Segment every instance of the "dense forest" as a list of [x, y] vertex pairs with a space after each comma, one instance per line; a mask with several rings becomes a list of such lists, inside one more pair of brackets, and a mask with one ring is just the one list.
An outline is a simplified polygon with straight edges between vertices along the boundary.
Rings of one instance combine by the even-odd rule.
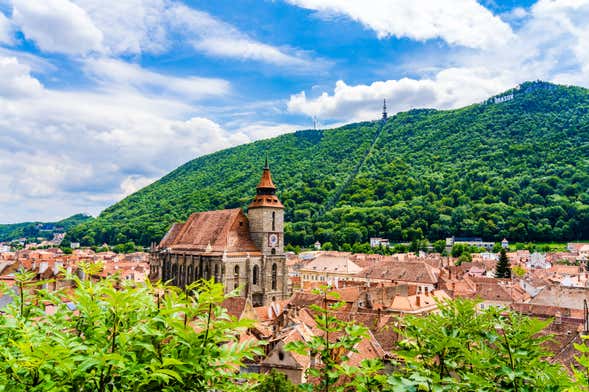
[[[301, 131], [221, 151], [190, 161], [156, 182], [103, 211], [97, 219], [87, 221], [71, 230], [68, 237], [87, 245], [133, 241], [145, 245], [159, 240], [173, 222], [185, 220], [191, 212], [225, 208], [246, 207], [255, 192], [265, 154], [269, 155], [272, 172], [280, 197], [286, 208], [286, 242], [295, 245], [308, 245], [317, 240], [341, 245], [367, 241], [370, 236], [382, 236], [396, 242], [425, 238], [434, 240], [453, 235], [476, 235], [492, 241], [506, 237], [513, 241], [561, 241], [589, 239], [589, 90], [540, 82], [528, 82], [484, 102], [455, 110], [420, 109], [397, 114], [384, 123], [380, 121], [352, 124], [337, 129]], [[498, 103], [493, 99], [511, 94], [513, 99]]]
[[81, 223], [91, 219], [91, 216], [83, 214], [77, 214], [60, 221], [54, 222], [28, 222], [12, 224], [4, 224], [0, 225], [0, 241], [9, 241], [20, 238], [30, 238], [34, 239], [39, 238], [52, 239], [54, 233], [64, 232]]

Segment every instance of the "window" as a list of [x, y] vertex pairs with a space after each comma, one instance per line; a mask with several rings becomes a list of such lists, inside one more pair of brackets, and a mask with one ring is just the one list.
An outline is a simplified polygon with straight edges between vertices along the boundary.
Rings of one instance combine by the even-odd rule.
[[276, 249], [274, 248], [271, 249], [271, 254], [274, 255], [276, 254]]
[[273, 210], [272, 215], [272, 231], [273, 231], [277, 230], [275, 228], [275, 213]]
[[259, 269], [258, 265], [254, 265], [253, 270], [253, 274], [252, 281], [253, 285], [257, 285], [258, 284], [259, 276]]
[[238, 288], [239, 284], [239, 277], [240, 269], [238, 265], [237, 264], [234, 268], [234, 288]]
[[272, 290], [276, 290], [277, 288], [277, 265], [275, 262], [272, 266], [272, 275], [271, 284]]
[[219, 282], [219, 278], [218, 274], [219, 272], [219, 268], [217, 264], [215, 264], [214, 269], [214, 274], [215, 282]]

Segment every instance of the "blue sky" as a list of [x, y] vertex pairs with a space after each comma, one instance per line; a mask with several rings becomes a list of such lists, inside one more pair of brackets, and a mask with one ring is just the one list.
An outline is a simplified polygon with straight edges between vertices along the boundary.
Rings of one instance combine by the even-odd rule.
[[239, 144], [311, 127], [315, 116], [322, 127], [378, 118], [383, 97], [387, 99], [391, 113], [416, 107], [455, 108], [478, 102], [527, 80], [541, 79], [559, 83], [589, 86], [589, 0], [486, 1], [464, 0], [224, 0], [208, 1], [154, 0], [0, 0], [0, 223], [58, 219], [81, 211], [94, 214], [193, 158]]

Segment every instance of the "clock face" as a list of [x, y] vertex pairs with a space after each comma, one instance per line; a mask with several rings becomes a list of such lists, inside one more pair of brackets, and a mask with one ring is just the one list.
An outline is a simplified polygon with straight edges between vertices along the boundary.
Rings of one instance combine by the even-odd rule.
[[271, 233], [270, 235], [269, 233], [268, 242], [270, 247], [274, 247], [278, 245], [278, 241], [279, 239], [277, 234], [275, 233]]

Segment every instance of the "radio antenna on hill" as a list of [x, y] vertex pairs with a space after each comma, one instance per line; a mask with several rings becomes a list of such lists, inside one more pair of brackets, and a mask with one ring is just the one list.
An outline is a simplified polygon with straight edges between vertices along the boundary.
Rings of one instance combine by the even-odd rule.
[[387, 111], [386, 103], [386, 99], [383, 100], [383, 105], [382, 120], [386, 122], [387, 118], [388, 118]]
[[318, 126], [318, 120], [316, 116], [314, 116], [312, 117], [313, 121], [313, 129], [316, 130], [317, 130]]

